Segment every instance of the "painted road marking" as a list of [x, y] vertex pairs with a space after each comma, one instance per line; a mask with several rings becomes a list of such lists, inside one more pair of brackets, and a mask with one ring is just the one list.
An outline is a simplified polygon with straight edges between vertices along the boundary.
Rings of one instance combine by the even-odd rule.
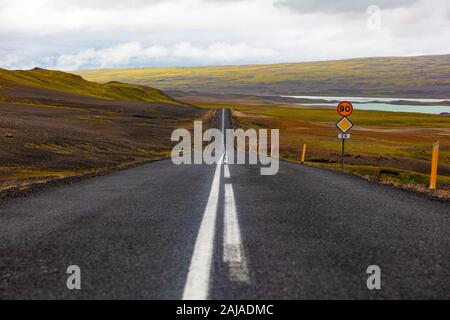
[[[215, 172], [208, 200], [204, 213], [199, 232], [197, 237], [191, 262], [183, 294], [183, 300], [205, 300], [208, 298], [210, 282], [211, 266], [214, 248], [214, 243], [219, 195], [221, 175], [221, 170], [224, 156], [223, 153], [220, 159], [216, 166]], [[222, 108], [222, 139], [223, 145], [225, 144], [224, 125], [225, 110]]]
[[241, 236], [236, 207], [232, 184], [225, 184], [225, 195], [224, 218], [223, 261], [228, 264], [230, 280], [233, 281], [249, 283], [249, 273], [241, 239]]
[[[204, 300], [208, 299], [210, 287], [210, 282], [214, 244], [220, 187], [222, 166], [224, 166], [224, 178], [230, 178], [230, 173], [228, 165], [223, 162], [227, 157], [225, 152], [221, 157], [216, 167], [212, 184], [208, 200], [197, 237], [191, 262], [183, 294], [183, 300]], [[229, 266], [230, 281], [249, 282], [249, 274], [241, 240], [241, 236], [236, 209], [233, 189], [231, 184], [225, 184], [224, 211], [223, 261]], [[222, 132], [224, 132], [224, 124], [225, 110], [222, 108]], [[225, 144], [225, 138], [223, 133], [222, 140]]]
[[[225, 194], [224, 199], [224, 224], [223, 247], [223, 261], [228, 265], [230, 281], [233, 281], [249, 283], [249, 273], [241, 239], [241, 235], [235, 201], [233, 188], [231, 182], [224, 185]], [[231, 177], [229, 167], [227, 164], [228, 160], [227, 154], [225, 151], [224, 178], [228, 179]], [[222, 109], [222, 133], [224, 130], [225, 109]]]
[[225, 113], [225, 109], [222, 109], [222, 127], [221, 125], [222, 131], [222, 143], [224, 147], [225, 145], [225, 138], [224, 127], [225, 129], [224, 123]]
[[211, 265], [213, 253], [218, 203], [219, 198], [220, 182], [223, 154], [220, 160], [216, 167], [213, 181], [209, 197], [197, 238], [183, 294], [183, 300], [205, 300], [208, 298], [211, 269]]
[[230, 178], [230, 174], [229, 167], [226, 163], [224, 166], [224, 178], [228, 179]]

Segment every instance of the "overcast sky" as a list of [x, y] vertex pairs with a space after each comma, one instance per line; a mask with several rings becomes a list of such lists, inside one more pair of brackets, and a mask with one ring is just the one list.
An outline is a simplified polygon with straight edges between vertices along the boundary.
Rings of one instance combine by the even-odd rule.
[[19, 69], [36, 67], [55, 68], [66, 70], [123, 67], [221, 65], [309, 61], [374, 56], [403, 56], [450, 53], [450, 0], [444, 0], [273, 0], [45, 0], [0, 0], [0, 67]]

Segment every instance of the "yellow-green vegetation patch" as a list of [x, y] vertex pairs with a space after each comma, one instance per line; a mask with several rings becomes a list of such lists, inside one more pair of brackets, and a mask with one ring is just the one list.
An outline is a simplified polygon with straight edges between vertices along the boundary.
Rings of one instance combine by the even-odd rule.
[[136, 148], [136, 150], [137, 150], [148, 155], [165, 158], [168, 157], [170, 157], [171, 153], [171, 151], [169, 150], [152, 150], [140, 148]]
[[11, 178], [21, 179], [36, 178], [61, 178], [68, 177], [76, 175], [76, 172], [72, 171], [52, 171], [40, 169], [28, 168], [21, 168], [23, 169], [18, 169], [13, 171]]
[[58, 170], [50, 170], [45, 168], [31, 167], [3, 166], [0, 169], [0, 191], [18, 187], [19, 190], [27, 190], [31, 184], [42, 184], [52, 180], [72, 177], [82, 175], [89, 172], [86, 170], [80, 170], [80, 171], [64, 169]]
[[[450, 118], [439, 115], [412, 113], [359, 110], [350, 117], [356, 126], [360, 126], [402, 128], [409, 127], [450, 127]], [[261, 115], [294, 120], [299, 120], [314, 123], [334, 123], [338, 120], [335, 109], [321, 108], [310, 108], [278, 106], [227, 106], [230, 108], [243, 112], [256, 115]]]
[[111, 123], [112, 121], [108, 119], [106, 119], [102, 116], [83, 116], [78, 118], [80, 119], [78, 120], [89, 121], [98, 122], [107, 123]]
[[59, 154], [66, 155], [70, 154], [74, 151], [69, 147], [64, 145], [60, 145], [53, 143], [43, 143], [39, 144], [31, 143], [27, 143], [23, 146], [26, 148], [31, 149], [43, 150]]

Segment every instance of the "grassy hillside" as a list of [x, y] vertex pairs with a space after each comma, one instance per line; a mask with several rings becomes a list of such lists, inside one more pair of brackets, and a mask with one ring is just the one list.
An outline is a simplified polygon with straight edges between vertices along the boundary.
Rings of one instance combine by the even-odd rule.
[[14, 71], [0, 70], [0, 199], [5, 189], [14, 194], [14, 188], [25, 189], [31, 184], [45, 183], [52, 180], [108, 171], [116, 168], [167, 157], [173, 144], [170, 139], [172, 131], [179, 128], [191, 128], [194, 120], [201, 118], [207, 121], [211, 111], [177, 103], [173, 99], [155, 89], [119, 83], [111, 83], [103, 85], [87, 81], [78, 76], [62, 72], [35, 69], [31, 71]]
[[396, 58], [372, 58], [319, 62], [267, 65], [238, 66], [218, 67], [120, 69], [82, 71], [77, 73], [88, 79], [99, 82], [106, 82], [114, 80], [143, 85], [153, 86], [164, 89], [194, 90], [216, 92], [253, 94], [317, 95], [399, 97], [424, 98], [428, 97], [439, 98], [450, 98], [450, 54], [449, 55], [431, 56]]
[[43, 89], [56, 90], [64, 92], [108, 99], [137, 101], [154, 102], [176, 103], [176, 101], [159, 90], [147, 86], [133, 85], [114, 81], [103, 84], [87, 81], [80, 76], [69, 73], [36, 68], [32, 70], [23, 71], [21, 70], [15, 71], [0, 69], [0, 88], [8, 88], [13, 89], [23, 86]]

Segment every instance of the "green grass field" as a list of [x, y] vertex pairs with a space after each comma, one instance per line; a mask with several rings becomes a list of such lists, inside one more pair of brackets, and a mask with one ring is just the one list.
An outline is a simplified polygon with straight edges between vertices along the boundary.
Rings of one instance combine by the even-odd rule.
[[[352, 138], [346, 143], [346, 171], [371, 179], [421, 191], [426, 191], [430, 172], [432, 148], [433, 143], [441, 141], [439, 183], [440, 191], [443, 196], [450, 196], [450, 117], [445, 116], [410, 113], [401, 113], [366, 111], [357, 111], [350, 117], [355, 126], [352, 130]], [[341, 141], [337, 139], [337, 130], [334, 124], [339, 118], [334, 109], [316, 109], [296, 107], [274, 106], [252, 106], [236, 104], [228, 107], [234, 110], [235, 125], [239, 127], [266, 128], [280, 128], [280, 154], [283, 159], [298, 162], [299, 154], [303, 144], [307, 144], [307, 164], [314, 165], [336, 170], [340, 170]], [[227, 107], [215, 105], [213, 107]]]

